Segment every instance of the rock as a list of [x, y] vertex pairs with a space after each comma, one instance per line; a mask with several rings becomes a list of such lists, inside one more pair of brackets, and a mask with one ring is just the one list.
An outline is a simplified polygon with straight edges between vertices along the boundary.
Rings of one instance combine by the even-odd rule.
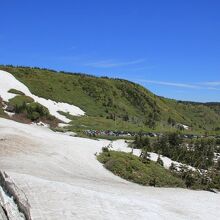
[[8, 112], [14, 113], [13, 112], [15, 111], [15, 107], [11, 105], [10, 105], [8, 106], [7, 106], [5, 110]]

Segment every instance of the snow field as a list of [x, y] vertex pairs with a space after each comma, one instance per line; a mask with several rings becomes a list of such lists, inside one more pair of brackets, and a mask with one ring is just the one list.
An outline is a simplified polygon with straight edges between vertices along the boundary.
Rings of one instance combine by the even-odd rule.
[[[71, 137], [64, 134], [54, 132], [44, 127], [22, 124], [12, 121], [4, 119], [0, 119], [0, 167], [12, 178], [15, 183], [26, 195], [31, 206], [31, 213], [33, 220], [39, 220], [43, 219], [52, 220], [70, 220], [74, 219], [93, 220], [106, 220], [110, 219], [119, 220], [123, 219], [136, 220], [136, 219], [169, 220], [207, 219], [218, 220], [220, 215], [220, 194], [216, 194], [203, 191], [195, 191], [177, 188], [162, 188], [146, 187], [128, 182], [114, 175], [103, 167], [96, 159], [94, 154], [101, 151], [102, 147], [107, 145], [111, 142], [104, 140], [92, 140], [83, 138]], [[114, 141], [113, 148], [125, 147], [124, 141]]]

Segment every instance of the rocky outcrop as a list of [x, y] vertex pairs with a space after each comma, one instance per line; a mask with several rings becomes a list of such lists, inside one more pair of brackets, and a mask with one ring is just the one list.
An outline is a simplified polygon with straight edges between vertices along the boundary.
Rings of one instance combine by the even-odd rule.
[[[10, 196], [14, 198], [14, 201], [18, 207], [19, 211], [24, 214], [26, 220], [32, 220], [30, 212], [30, 205], [27, 198], [25, 194], [22, 190], [18, 188], [11, 178], [7, 175], [7, 173], [0, 171], [0, 184], [4, 191]], [[7, 213], [7, 210], [6, 211]]]
[[1, 207], [1, 204], [0, 207], [0, 220], [8, 220], [7, 216], [4, 209]]

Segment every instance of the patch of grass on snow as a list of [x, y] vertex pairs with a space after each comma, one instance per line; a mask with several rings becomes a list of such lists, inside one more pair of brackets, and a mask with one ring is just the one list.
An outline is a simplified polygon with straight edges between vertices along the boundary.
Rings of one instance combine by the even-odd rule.
[[26, 95], [24, 93], [18, 90], [14, 89], [11, 89], [7, 92], [19, 95]]
[[106, 168], [115, 174], [127, 180], [143, 185], [155, 186], [160, 187], [185, 187], [184, 182], [180, 178], [176, 177], [168, 170], [159, 165], [152, 161], [148, 161], [144, 164], [139, 157], [132, 155], [128, 153], [112, 151], [107, 150], [98, 155], [97, 158], [101, 163], [103, 163], [105, 168]]
[[34, 102], [34, 101], [31, 97], [23, 95], [19, 95], [9, 100], [9, 104], [13, 106], [22, 106], [24, 102], [25, 104]]

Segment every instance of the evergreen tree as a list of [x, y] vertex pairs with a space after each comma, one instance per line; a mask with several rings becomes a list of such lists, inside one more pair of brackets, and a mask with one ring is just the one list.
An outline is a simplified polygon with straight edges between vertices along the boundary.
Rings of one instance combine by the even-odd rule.
[[161, 159], [160, 155], [158, 155], [157, 162], [155, 162], [162, 166], [164, 166], [163, 160]]

